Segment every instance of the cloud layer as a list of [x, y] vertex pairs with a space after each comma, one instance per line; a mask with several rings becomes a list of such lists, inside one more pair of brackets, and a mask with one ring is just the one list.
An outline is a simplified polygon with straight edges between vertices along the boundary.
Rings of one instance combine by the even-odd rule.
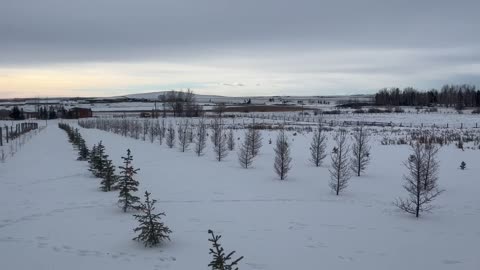
[[0, 94], [5, 96], [54, 95], [106, 95], [190, 87], [198, 92], [229, 95], [258, 94], [334, 94], [372, 91], [381, 87], [400, 86], [437, 87], [444, 83], [479, 83], [480, 48], [478, 31], [480, 3], [476, 1], [390, 1], [386, 0], [294, 1], [279, 0], [245, 1], [205, 0], [201, 1], [115, 0], [76, 1], [48, 0], [0, 0]]

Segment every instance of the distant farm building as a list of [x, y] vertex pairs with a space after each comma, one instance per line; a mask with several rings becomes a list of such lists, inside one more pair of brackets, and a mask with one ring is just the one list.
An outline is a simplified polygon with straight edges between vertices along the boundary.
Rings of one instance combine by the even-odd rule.
[[88, 118], [92, 117], [93, 114], [91, 109], [87, 108], [80, 108], [76, 107], [69, 110], [68, 110], [67, 114], [67, 118], [73, 119], [84, 118]]

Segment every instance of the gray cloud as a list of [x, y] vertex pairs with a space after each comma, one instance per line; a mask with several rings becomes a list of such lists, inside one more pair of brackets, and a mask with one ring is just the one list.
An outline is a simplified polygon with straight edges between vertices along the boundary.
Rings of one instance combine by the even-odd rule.
[[248, 51], [272, 47], [305, 47], [404, 48], [456, 47], [476, 45], [480, 38], [477, 31], [480, 19], [476, 11], [480, 9], [479, 1], [448, 1], [438, 0], [418, 1], [358, 0], [322, 1], [253, 0], [235, 1], [216, 0], [190, 1], [180, 0], [170, 1], [148, 0], [139, 1], [123, 0], [68, 1], [60, 0], [1, 0], [0, 19], [0, 48], [4, 53], [1, 62], [27, 62], [95, 60], [118, 60], [144, 58], [162, 59], [184, 55], [188, 57], [198, 54], [206, 54], [232, 50]]
[[336, 72], [365, 74], [382, 73], [404, 75], [422, 69], [475, 64], [480, 62], [478, 26], [480, 22], [480, 2], [476, 0], [451, 1], [439, 0], [410, 1], [372, 0], [343, 0], [331, 1], [309, 0], [298, 1], [284, 0], [245, 0], [241, 1], [219, 0], [92, 0], [76, 1], [54, 0], [0, 0], [0, 67], [53, 65], [62, 63], [155, 61], [185, 63], [208, 63], [225, 67], [250, 66], [255, 63], [265, 71], [273, 70], [277, 72], [287, 71], [291, 73]]

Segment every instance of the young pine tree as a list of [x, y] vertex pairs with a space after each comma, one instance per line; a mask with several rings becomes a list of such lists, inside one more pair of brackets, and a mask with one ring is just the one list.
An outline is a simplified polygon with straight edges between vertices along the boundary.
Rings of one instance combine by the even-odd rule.
[[195, 148], [195, 152], [198, 156], [202, 156], [204, 154], [204, 150], [206, 146], [206, 140], [207, 128], [205, 123], [203, 119], [201, 119], [198, 124], [194, 140]]
[[345, 131], [341, 130], [335, 137], [335, 141], [336, 145], [331, 155], [331, 168], [329, 169], [330, 175], [331, 180], [329, 184], [330, 187], [336, 194], [338, 196], [340, 192], [346, 188], [349, 180], [351, 176], [350, 171], [350, 165], [348, 157], [349, 147], [347, 141], [347, 136]]
[[235, 143], [234, 132], [232, 128], [229, 130], [227, 142], [228, 149], [229, 151], [233, 151], [235, 148]]
[[211, 127], [212, 131], [212, 135], [210, 138], [214, 147], [216, 147], [218, 143], [221, 139], [221, 137], [223, 133], [223, 125], [222, 121], [220, 117], [215, 117], [212, 122]]
[[168, 129], [167, 127], [166, 134], [166, 143], [169, 148], [173, 148], [173, 147], [175, 144], [175, 130], [173, 126], [172, 122], [169, 122]]
[[105, 166], [103, 176], [101, 183], [101, 190], [106, 192], [111, 191], [116, 184], [118, 177], [115, 173], [115, 166], [114, 166], [112, 161], [108, 159], [107, 159], [105, 163]]
[[149, 134], [150, 126], [150, 120], [146, 120], [144, 121], [143, 122], [143, 127], [142, 125], [143, 129], [142, 127], [143, 135], [142, 140], [145, 141], [146, 141], [147, 137], [148, 132]]
[[215, 118], [212, 124], [212, 131], [213, 133], [211, 138], [212, 140], [214, 153], [216, 158], [219, 162], [223, 160], [228, 154], [227, 141], [228, 139], [224, 131], [223, 125], [220, 117], [216, 117], [218, 118]]
[[314, 134], [312, 140], [310, 147], [310, 152], [311, 156], [310, 160], [312, 164], [318, 167], [321, 165], [323, 160], [326, 156], [327, 137], [326, 136], [322, 131], [322, 127], [319, 125]]
[[190, 142], [188, 138], [188, 132], [189, 124], [188, 120], [185, 120], [185, 121], [179, 124], [178, 127], [178, 135], [179, 147], [181, 152], [185, 152], [188, 149]]
[[281, 129], [278, 135], [276, 143], [274, 150], [275, 152], [275, 156], [274, 167], [275, 171], [282, 181], [284, 180], [291, 168], [291, 162], [292, 160], [290, 156], [290, 149], [288, 139], [288, 137], [283, 129]]
[[129, 209], [136, 209], [139, 198], [133, 195], [132, 193], [137, 191], [138, 189], [139, 182], [134, 179], [134, 175], [137, 174], [138, 170], [133, 168], [132, 163], [133, 158], [130, 150], [128, 148], [126, 157], [122, 157], [124, 165], [119, 167], [121, 171], [120, 174], [121, 174], [116, 188], [120, 190], [119, 197], [119, 204], [125, 213]]
[[370, 161], [370, 152], [369, 139], [369, 135], [361, 125], [360, 127], [356, 128], [353, 136], [354, 142], [352, 148], [352, 152], [353, 156], [351, 160], [352, 170], [359, 177], [366, 168]]
[[107, 160], [108, 155], [105, 154], [105, 148], [101, 140], [92, 150], [90, 157], [90, 169], [89, 169], [95, 177], [102, 178], [105, 166], [106, 158]]
[[73, 138], [72, 144], [76, 147], [78, 147], [79, 146], [82, 139], [82, 137], [77, 127], [73, 132], [74, 135]]
[[226, 134], [223, 133], [223, 128], [220, 132], [217, 143], [215, 144], [214, 145], [214, 151], [216, 159], [220, 162], [221, 161], [227, 156], [228, 156], [227, 139]]
[[[412, 153], [404, 164], [408, 171], [404, 178], [405, 182], [404, 187], [408, 194], [407, 198], [401, 198], [396, 200], [395, 205], [405, 212], [415, 215], [418, 218], [422, 212], [429, 211], [434, 207], [431, 204], [434, 199], [443, 192], [438, 186], [437, 167], [430, 167], [429, 177], [426, 177], [427, 165], [426, 149], [424, 145], [417, 141], [412, 146]], [[436, 158], [434, 155], [433, 159], [436, 163]]]
[[154, 143], [155, 139], [158, 134], [159, 128], [158, 121], [154, 123], [153, 120], [150, 125], [149, 134], [149, 138], [151, 143]]
[[241, 146], [240, 146], [238, 154], [238, 159], [241, 166], [246, 169], [251, 166], [253, 162], [253, 158], [254, 158], [250, 150], [249, 145], [250, 141], [248, 139], [247, 135], [245, 135], [245, 139]]
[[89, 150], [84, 139], [83, 138], [80, 140], [78, 154], [78, 158], [76, 158], [80, 161], [83, 161], [88, 160], [89, 156]]
[[95, 172], [95, 166], [97, 155], [97, 146], [95, 143], [92, 148], [89, 154], [88, 161], [89, 165], [89, 169], [87, 169], [95, 175], [94, 170]]
[[253, 124], [249, 129], [247, 135], [249, 142], [249, 148], [253, 157], [255, 157], [258, 155], [259, 151], [262, 146], [262, 137], [260, 132], [261, 131], [255, 128], [255, 124]]
[[172, 231], [161, 221], [161, 216], [165, 216], [165, 213], [154, 213], [156, 200], [150, 200], [151, 193], [145, 191], [145, 202], [141, 203], [140, 204], [139, 208], [143, 214], [135, 214], [134, 217], [140, 224], [136, 229], [135, 227], [134, 232], [140, 232], [140, 234], [132, 240], [140, 241], [144, 243], [145, 247], [151, 247], [155, 246], [159, 244], [166, 239], [170, 240], [169, 235]]
[[188, 126], [188, 130], [187, 134], [188, 140], [189, 143], [193, 143], [194, 141], [194, 130], [195, 128], [193, 123]]
[[158, 136], [159, 144], [161, 145], [163, 144], [163, 140], [165, 137], [166, 130], [165, 123], [165, 119], [162, 119], [161, 126], [157, 119], [158, 131]]
[[215, 235], [212, 230], [208, 230], [208, 232], [211, 236], [211, 238], [207, 240], [212, 243], [212, 247], [208, 253], [213, 255], [212, 261], [209, 263], [208, 267], [211, 267], [212, 270], [238, 270], [238, 267], [234, 268], [244, 257], [242, 255], [240, 258], [233, 260], [232, 257], [235, 253], [235, 251], [230, 252], [227, 256], [225, 252], [219, 241], [221, 239], [221, 235]]

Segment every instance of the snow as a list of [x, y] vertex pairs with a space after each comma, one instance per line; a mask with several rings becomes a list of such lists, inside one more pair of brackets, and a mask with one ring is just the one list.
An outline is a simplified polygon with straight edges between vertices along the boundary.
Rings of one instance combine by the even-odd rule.
[[[228, 103], [242, 103], [246, 100], [251, 99], [253, 104], [259, 104], [268, 103], [271, 98], [273, 98], [278, 102], [281, 100], [287, 100], [294, 103], [298, 101], [308, 102], [306, 101], [310, 100], [321, 100], [330, 101], [333, 103], [344, 100], [348, 100], [369, 101], [372, 99], [372, 95], [354, 95], [348, 96], [344, 95], [340, 96], [244, 96], [236, 97], [230, 96], [208, 95], [198, 94], [194, 93], [195, 99], [200, 103], [217, 103], [221, 102]], [[160, 96], [162, 96], [171, 91], [158, 91], [156, 92], [142, 93], [126, 95], [125, 96], [113, 97], [112, 99], [124, 98], [141, 99], [158, 100]]]
[[[263, 131], [263, 146], [251, 169], [242, 169], [238, 163], [236, 153], [231, 152], [224, 162], [216, 162], [209, 143], [206, 156], [196, 157], [192, 151], [185, 153], [159, 145], [92, 129], [79, 129], [90, 146], [102, 140], [110, 156], [118, 166], [127, 148], [131, 149], [136, 167], [140, 168], [137, 179], [140, 183], [139, 196], [147, 189], [157, 201], [157, 210], [166, 212], [165, 223], [173, 230], [172, 241], [158, 248], [144, 248], [142, 244], [131, 240], [136, 223], [131, 213], [124, 214], [116, 205], [117, 192], [104, 193], [98, 190], [99, 180], [92, 177], [85, 162], [76, 161], [76, 153], [68, 142], [66, 134], [51, 121], [46, 129], [30, 139], [15, 156], [0, 165], [0, 241], [0, 259], [5, 269], [208, 269], [209, 255], [208, 228], [223, 235], [222, 243], [227, 251], [236, 250], [238, 256], [244, 256], [239, 269], [271, 269], [280, 270], [303, 269], [479, 269], [478, 245], [480, 238], [480, 205], [478, 173], [480, 167], [478, 150], [459, 150], [452, 145], [443, 147], [440, 152], [440, 186], [447, 190], [434, 202], [438, 208], [418, 219], [399, 211], [391, 203], [399, 196], [405, 196], [402, 187], [403, 162], [410, 154], [407, 146], [381, 146], [379, 136], [372, 139], [372, 161], [365, 175], [352, 178], [346, 192], [337, 197], [329, 189], [328, 157], [321, 169], [308, 164], [308, 148], [312, 133], [288, 134], [292, 144], [293, 168], [286, 181], [279, 181], [273, 170], [273, 145], [267, 144], [270, 138], [275, 142], [276, 132]], [[467, 162], [467, 171], [457, 169], [461, 161]], [[236, 137], [243, 138], [243, 130], [237, 130]], [[330, 134], [328, 150], [333, 147]]]

